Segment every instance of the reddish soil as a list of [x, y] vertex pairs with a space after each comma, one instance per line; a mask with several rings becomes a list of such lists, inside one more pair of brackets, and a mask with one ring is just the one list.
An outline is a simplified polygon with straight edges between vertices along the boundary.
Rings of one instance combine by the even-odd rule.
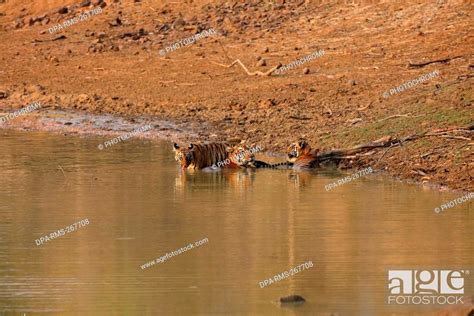
[[[468, 126], [474, 123], [473, 98], [473, 4], [469, 1], [357, 1], [353, 5], [340, 0], [328, 5], [325, 1], [189, 1], [164, 3], [155, 1], [49, 1], [32, 4], [17, 0], [0, 0], [0, 110], [5, 113], [39, 100], [46, 109], [70, 110], [172, 121], [190, 131], [187, 141], [245, 140], [262, 145], [268, 150], [283, 152], [288, 144], [302, 137], [321, 149], [350, 147], [386, 136], [402, 137], [419, 132]], [[368, 166], [384, 170], [396, 177], [469, 191], [474, 189], [474, 158], [472, 132], [425, 138], [388, 150], [383, 149], [347, 162], [344, 167]], [[248, 76], [240, 66], [225, 68], [214, 63], [229, 64], [237, 58], [251, 71], [266, 71], [279, 64], [287, 64], [319, 50], [324, 50], [324, 55], [280, 75]], [[210, 28], [217, 30], [221, 35], [208, 37], [160, 57], [159, 51], [178, 41]], [[51, 35], [47, 29], [97, 6], [103, 7], [101, 12]], [[387, 98], [383, 97], [384, 92], [436, 70], [440, 75]]]

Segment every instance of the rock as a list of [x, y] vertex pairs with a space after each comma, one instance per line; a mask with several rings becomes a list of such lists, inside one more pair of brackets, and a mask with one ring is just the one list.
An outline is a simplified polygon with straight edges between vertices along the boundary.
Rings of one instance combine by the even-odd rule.
[[264, 53], [268, 53], [269, 52], [269, 48], [267, 47], [265, 47], [263, 51]]
[[265, 100], [260, 100], [259, 103], [259, 107], [264, 108], [269, 108], [276, 105], [277, 103], [276, 104], [275, 100], [271, 99], [267, 99]]
[[67, 14], [69, 11], [67, 7], [61, 7], [58, 11], [59, 14]]
[[263, 67], [267, 65], [266, 60], [262, 58], [263, 59], [260, 59], [257, 63], [257, 67]]
[[1, 89], [0, 90], [0, 99], [3, 99], [8, 97], [9, 95], [7, 90]]
[[357, 85], [357, 82], [356, 81], [351, 79], [351, 80], [348, 81], [348, 85], [351, 86], [349, 87]]
[[309, 74], [310, 73], [310, 69], [308, 68], [304, 68], [303, 70], [303, 74]]
[[30, 93], [45, 94], [45, 87], [42, 86], [38, 84], [34, 84], [36, 85], [31, 85], [27, 86], [26, 90]]
[[305, 300], [302, 296], [296, 295], [289, 295], [291, 296], [281, 297], [280, 299], [280, 303], [284, 304], [291, 303], [299, 303], [301, 304], [305, 302]]
[[89, 101], [89, 96], [86, 94], [79, 94], [76, 99], [78, 101], [76, 102], [83, 103]]
[[86, 0], [82, 2], [78, 5], [81, 7], [85, 7], [90, 6], [91, 2], [90, 0]]
[[178, 29], [182, 27], [186, 24], [185, 20], [181, 18], [176, 19], [173, 23], [172, 26], [173, 29]]
[[36, 18], [30, 17], [27, 19], [27, 24], [30, 26], [34, 25], [35, 21], [36, 23]]
[[24, 22], [22, 18], [17, 18], [16, 20], [15, 18], [14, 27], [15, 29], [22, 28], [24, 26]]

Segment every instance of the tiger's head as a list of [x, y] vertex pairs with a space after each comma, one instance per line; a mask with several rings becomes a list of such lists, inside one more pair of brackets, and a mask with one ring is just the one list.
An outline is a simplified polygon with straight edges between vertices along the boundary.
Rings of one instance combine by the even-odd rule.
[[300, 140], [297, 142], [293, 143], [288, 147], [287, 152], [287, 161], [293, 163], [300, 157], [311, 153], [311, 148], [309, 144], [304, 140]]
[[175, 154], [175, 159], [179, 164], [182, 169], [186, 169], [187, 167], [191, 165], [194, 160], [194, 148], [193, 144], [190, 144], [188, 148], [181, 148], [178, 144], [174, 143], [173, 146], [173, 150]]
[[247, 146], [243, 144], [239, 144], [231, 147], [227, 147], [227, 150], [229, 154], [229, 158], [232, 163], [235, 164], [240, 167], [246, 167], [254, 161], [255, 159], [254, 153]]

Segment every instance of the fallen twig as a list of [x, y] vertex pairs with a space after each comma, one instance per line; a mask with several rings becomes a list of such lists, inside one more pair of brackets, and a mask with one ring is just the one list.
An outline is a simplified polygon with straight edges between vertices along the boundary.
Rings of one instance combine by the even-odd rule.
[[349, 125], [353, 125], [357, 123], [362, 121], [362, 118], [354, 118], [356, 119], [351, 119], [346, 122], [349, 123], [351, 124]]
[[347, 159], [347, 157], [353, 157], [358, 154], [367, 153], [372, 150], [380, 148], [388, 148], [382, 155], [377, 162], [381, 160], [390, 149], [396, 146], [401, 146], [405, 143], [417, 140], [424, 137], [437, 137], [450, 138], [462, 140], [472, 141], [472, 138], [457, 135], [453, 135], [450, 133], [454, 132], [473, 133], [470, 126], [465, 128], [461, 128], [438, 130], [435, 132], [426, 132], [409, 135], [399, 139], [386, 136], [374, 141], [361, 145], [345, 149], [337, 149], [323, 152], [315, 155], [319, 162], [330, 161], [332, 160], [337, 161], [343, 159]]
[[311, 118], [307, 117], [300, 117], [294, 116], [290, 116], [288, 117], [292, 119], [303, 120], [311, 120]]
[[215, 64], [223, 67], [230, 68], [236, 64], [239, 64], [244, 70], [247, 74], [247, 75], [254, 76], [267, 76], [271, 75], [274, 71], [280, 67], [280, 65], [278, 65], [272, 68], [266, 72], [265, 73], [258, 71], [253, 72], [249, 72], [249, 71], [245, 65], [238, 59], [237, 59], [229, 65], [226, 65], [218, 63], [211, 61], [211, 62]]
[[425, 115], [418, 115], [414, 116], [410, 114], [412, 113], [408, 113], [406, 114], [402, 114], [392, 115], [388, 117], [378, 120], [378, 122], [379, 122], [387, 120], [394, 118], [401, 117], [405, 117], [412, 118], [424, 116]]
[[454, 56], [456, 57], [441, 59], [435, 60], [422, 63], [413, 63], [409, 62], [408, 67], [411, 68], [421, 68], [430, 64], [437, 63], [447, 63], [452, 60], [464, 57], [462, 56]]
[[372, 104], [372, 102], [370, 102], [367, 106], [356, 109], [358, 111], [363, 111], [370, 107]]
[[332, 116], [333, 113], [330, 108], [324, 105], [324, 108], [328, 111], [326, 112], [330, 115], [328, 116]]

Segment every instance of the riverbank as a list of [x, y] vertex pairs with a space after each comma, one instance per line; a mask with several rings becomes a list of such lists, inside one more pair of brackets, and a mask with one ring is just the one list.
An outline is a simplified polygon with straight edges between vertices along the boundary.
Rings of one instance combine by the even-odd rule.
[[[295, 3], [285, 4], [222, 3], [164, 4], [144, 0], [133, 4], [99, 1], [104, 12], [53, 34], [47, 33], [48, 28], [93, 7], [80, 7], [72, 1], [62, 11], [53, 5], [16, 6], [14, 1], [0, 4], [4, 14], [0, 16], [0, 63], [0, 111], [8, 113], [34, 102], [42, 102], [41, 119], [32, 114], [9, 121], [7, 127], [39, 129], [71, 133], [112, 134], [121, 117], [145, 123], [157, 121], [151, 135], [181, 142], [243, 140], [261, 145], [269, 152], [283, 153], [289, 144], [302, 137], [321, 150], [350, 147], [388, 136], [400, 138], [420, 132], [468, 126], [474, 122], [472, 83], [473, 71], [472, 36], [469, 32], [471, 5], [466, 3], [395, 4], [387, 3], [363, 5]], [[474, 163], [472, 133], [466, 136], [425, 138], [347, 162], [343, 168], [373, 167], [403, 180], [437, 185], [455, 190], [474, 191]], [[251, 71], [265, 72], [278, 64], [290, 64], [322, 49], [326, 53], [280, 75], [250, 76], [239, 66], [226, 68], [216, 64], [229, 64], [237, 58]], [[160, 50], [194, 34], [212, 28], [222, 35], [207, 37], [162, 56]], [[67, 122], [59, 118], [43, 119], [56, 111], [62, 113], [81, 112], [79, 116], [97, 115], [110, 123]], [[440, 74], [425, 80], [416, 80], [432, 73]]]

